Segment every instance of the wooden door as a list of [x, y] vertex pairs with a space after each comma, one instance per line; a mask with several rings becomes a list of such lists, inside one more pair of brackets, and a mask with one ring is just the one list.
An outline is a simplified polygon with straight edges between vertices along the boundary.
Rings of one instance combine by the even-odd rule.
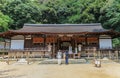
[[32, 40], [30, 39], [26, 39], [25, 42], [24, 47], [27, 48], [32, 48]]

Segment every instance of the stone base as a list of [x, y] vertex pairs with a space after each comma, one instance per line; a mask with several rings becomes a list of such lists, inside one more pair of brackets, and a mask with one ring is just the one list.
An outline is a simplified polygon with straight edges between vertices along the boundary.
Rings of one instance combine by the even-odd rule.
[[21, 63], [27, 63], [27, 60], [23, 58], [21, 59], [19, 59], [18, 62]]
[[[86, 63], [86, 60], [84, 59], [69, 59], [69, 64], [79, 64]], [[58, 64], [58, 59], [47, 59], [43, 61], [42, 60], [40, 64]], [[61, 59], [63, 65], [64, 63], [65, 65], [65, 59]]]

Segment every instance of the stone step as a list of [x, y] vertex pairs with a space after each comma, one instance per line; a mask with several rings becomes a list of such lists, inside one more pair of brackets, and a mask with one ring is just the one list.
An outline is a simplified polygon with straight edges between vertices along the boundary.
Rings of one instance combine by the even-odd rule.
[[[79, 64], [86, 63], [86, 60], [84, 59], [69, 59], [69, 64]], [[43, 61], [42, 61], [38, 64], [57, 64], [58, 62], [58, 60], [56, 59], [48, 59]], [[65, 59], [62, 59], [62, 64], [65, 64]]]

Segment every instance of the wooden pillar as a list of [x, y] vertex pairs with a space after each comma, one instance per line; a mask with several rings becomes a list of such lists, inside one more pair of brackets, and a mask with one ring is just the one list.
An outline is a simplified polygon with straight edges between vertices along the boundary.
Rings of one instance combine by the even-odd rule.
[[87, 37], [87, 35], [85, 35], [85, 45], [88, 46]]
[[44, 52], [41, 51], [36, 53], [40, 53], [40, 57], [43, 58], [44, 54], [43, 56]]
[[10, 39], [9, 46], [9, 51], [11, 48], [11, 37]]
[[52, 57], [55, 58], [55, 43], [53, 43], [53, 50]]
[[77, 54], [78, 52], [77, 41], [75, 37], [74, 39], [75, 41], [75, 48], [77, 48]]
[[46, 35], [44, 35], [44, 49], [46, 46]]
[[99, 36], [97, 37], [98, 41], [98, 46], [96, 47], [100, 48], [100, 45]]
[[[71, 42], [72, 50], [74, 49], [75, 52], [75, 42], [74, 38], [70, 37], [71, 38]], [[69, 47], [68, 48], [69, 50]]]
[[89, 55], [90, 51], [89, 53], [90, 50], [88, 46], [87, 51], [88, 57], [89, 59]]
[[96, 47], [93, 47], [94, 56], [94, 60], [96, 57]]
[[16, 61], [18, 61], [18, 59], [19, 55], [18, 57], [19, 52], [17, 50], [16, 52]]
[[60, 47], [59, 41], [59, 37], [57, 37], [57, 50], [61, 49], [60, 48], [59, 45]]

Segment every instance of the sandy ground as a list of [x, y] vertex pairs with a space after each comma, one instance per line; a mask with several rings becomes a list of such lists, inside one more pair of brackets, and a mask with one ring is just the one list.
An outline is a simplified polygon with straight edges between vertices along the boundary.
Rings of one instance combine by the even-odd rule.
[[73, 64], [65, 65], [63, 64], [64, 65], [51, 64], [47, 65], [43, 64], [41, 65], [37, 63], [37, 62], [30, 65], [25, 64], [19, 65], [13, 64], [7, 65], [6, 63], [2, 62], [0, 62], [0, 78], [120, 78], [120, 64], [116, 63], [110, 63], [102, 64], [102, 67], [101, 68], [97, 68], [92, 64]]

